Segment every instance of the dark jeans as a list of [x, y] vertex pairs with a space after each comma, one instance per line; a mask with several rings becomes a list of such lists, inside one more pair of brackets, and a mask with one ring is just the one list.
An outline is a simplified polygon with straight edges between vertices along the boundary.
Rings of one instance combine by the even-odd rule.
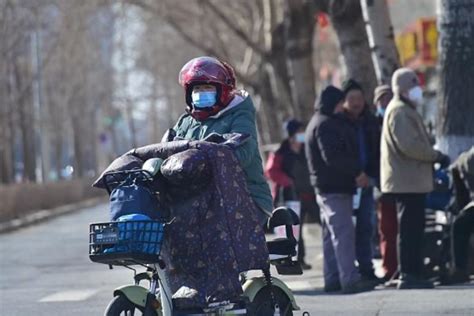
[[363, 275], [373, 273], [374, 269], [372, 261], [373, 257], [372, 248], [372, 243], [374, 232], [374, 227], [375, 203], [373, 195], [373, 187], [369, 187], [362, 190], [360, 206], [354, 213], [356, 218], [355, 235], [356, 258], [359, 265], [359, 270]]
[[453, 229], [452, 228], [453, 246], [454, 257], [456, 268], [461, 270], [465, 270], [468, 268], [469, 252], [469, 241], [470, 237], [474, 232], [474, 207], [471, 207], [464, 210], [457, 217], [454, 222]]
[[423, 243], [425, 223], [425, 202], [426, 194], [420, 193], [400, 193], [391, 195], [395, 200], [397, 205], [398, 225], [399, 229], [397, 239], [397, 246], [399, 270], [403, 273], [421, 277], [423, 268]]
[[298, 245], [298, 261], [302, 262], [305, 261], [305, 246], [303, 236], [303, 226], [305, 219], [312, 215], [316, 214], [317, 218], [317, 222], [320, 223], [319, 207], [316, 202], [316, 198], [314, 195], [311, 200], [305, 199], [301, 199], [300, 222], [300, 233]]

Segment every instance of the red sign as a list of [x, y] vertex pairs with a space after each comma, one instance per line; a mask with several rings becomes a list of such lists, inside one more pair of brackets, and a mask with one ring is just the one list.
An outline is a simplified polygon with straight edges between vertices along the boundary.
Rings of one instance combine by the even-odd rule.
[[424, 64], [428, 65], [432, 65], [436, 64], [437, 59], [438, 55], [438, 33], [436, 24], [436, 20], [434, 18], [430, 19], [423, 19], [419, 20], [418, 36], [419, 40], [419, 48], [420, 56]]

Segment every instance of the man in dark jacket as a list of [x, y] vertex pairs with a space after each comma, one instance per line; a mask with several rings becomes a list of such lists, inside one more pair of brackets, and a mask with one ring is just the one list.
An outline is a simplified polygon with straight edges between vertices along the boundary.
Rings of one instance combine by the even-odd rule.
[[370, 111], [366, 102], [362, 88], [359, 83], [352, 79], [350, 79], [343, 83], [343, 90], [345, 94], [344, 113], [347, 118], [355, 125], [356, 129], [359, 157], [358, 157], [362, 170], [361, 182], [357, 185], [361, 187], [360, 194], [360, 202], [358, 206], [355, 206], [356, 226], [356, 256], [359, 266], [359, 271], [364, 278], [370, 279], [376, 281], [380, 280], [375, 275], [372, 260], [373, 256], [372, 245], [375, 223], [375, 203], [373, 195], [374, 184], [378, 182], [379, 174], [380, 146], [380, 126], [375, 116]]
[[352, 197], [356, 190], [356, 181], [361, 173], [361, 169], [358, 157], [358, 146], [354, 126], [341, 114], [343, 110], [344, 92], [330, 85], [322, 92], [319, 109], [312, 118], [307, 127], [305, 148], [310, 174], [310, 180], [316, 191], [321, 217], [323, 236], [324, 270], [325, 292], [334, 292], [342, 289], [344, 293], [355, 293], [373, 289], [374, 283], [362, 279], [355, 265], [355, 235], [352, 220]]

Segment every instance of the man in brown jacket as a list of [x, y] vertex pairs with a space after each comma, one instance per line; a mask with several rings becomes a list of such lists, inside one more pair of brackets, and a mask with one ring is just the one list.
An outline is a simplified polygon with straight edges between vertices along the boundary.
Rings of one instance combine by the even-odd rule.
[[400, 276], [399, 289], [420, 288], [433, 288], [433, 283], [422, 279], [423, 259], [422, 253], [425, 218], [425, 194], [433, 190], [433, 176], [432, 167], [434, 162], [439, 162], [444, 166], [449, 165], [449, 157], [433, 149], [423, 123], [422, 118], [415, 108], [423, 102], [422, 90], [416, 74], [408, 68], [401, 68], [394, 72], [392, 79], [392, 88], [394, 96], [387, 108], [384, 119], [381, 143], [381, 189], [384, 194], [391, 194], [397, 203], [397, 208], [399, 225], [398, 240], [398, 251]]

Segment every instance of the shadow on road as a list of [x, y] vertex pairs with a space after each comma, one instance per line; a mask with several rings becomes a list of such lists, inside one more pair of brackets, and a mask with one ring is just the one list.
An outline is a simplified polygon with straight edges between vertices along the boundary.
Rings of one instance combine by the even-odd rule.
[[452, 285], [440, 285], [436, 286], [436, 289], [440, 289], [447, 290], [451, 289], [454, 290], [470, 289], [474, 289], [474, 282], [473, 284], [471, 280], [471, 283], [460, 284]]
[[335, 295], [333, 294], [329, 294], [325, 292], [323, 288], [313, 288], [315, 289], [301, 290], [295, 290], [292, 292], [296, 295], [309, 296], [313, 296], [330, 295]]

